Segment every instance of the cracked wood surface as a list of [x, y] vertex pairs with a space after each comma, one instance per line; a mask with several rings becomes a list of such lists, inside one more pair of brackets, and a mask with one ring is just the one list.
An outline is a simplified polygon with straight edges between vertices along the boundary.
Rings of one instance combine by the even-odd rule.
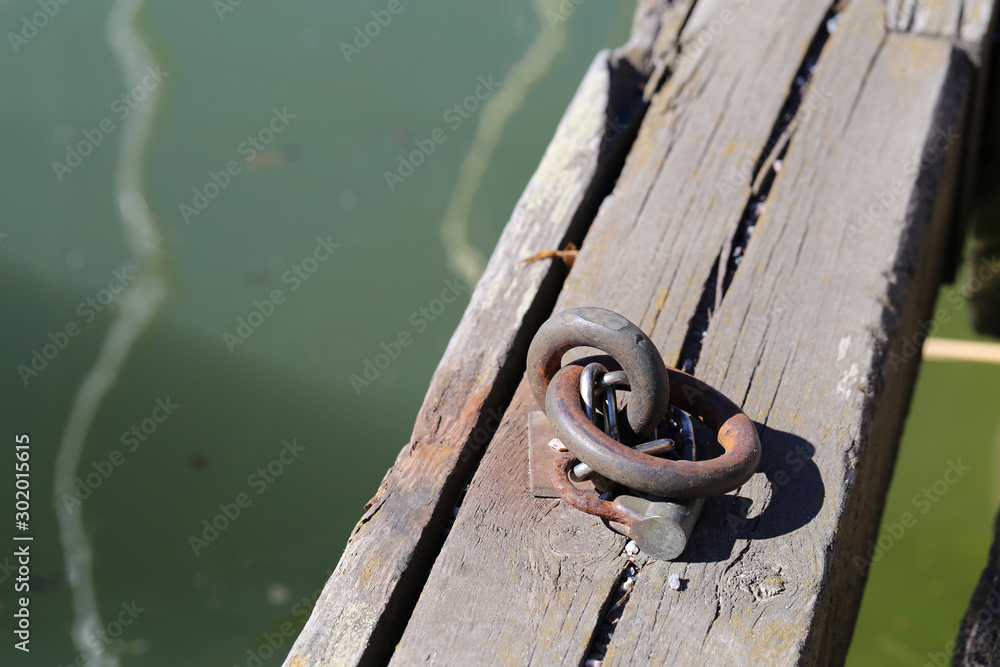
[[[671, 363], [678, 359], [685, 342], [702, 335], [688, 326], [706, 302], [711, 313], [696, 373], [739, 401], [760, 426], [765, 457], [757, 476], [734, 493], [710, 500], [687, 553], [676, 563], [645, 562], [606, 652], [605, 664], [839, 664], [845, 656], [863, 585], [863, 540], [874, 537], [918, 360], [900, 356], [899, 347], [931, 309], [938, 282], [959, 150], [950, 150], [969, 86], [971, 65], [947, 40], [886, 32], [882, 3], [853, 0], [838, 16], [839, 24], [823, 50], [795, 118], [781, 118], [785, 98], [827, 17], [827, 7], [764, 0], [731, 23], [724, 34], [701, 49], [683, 50], [673, 73], [654, 98], [618, 183], [590, 229], [555, 310], [588, 304], [612, 308], [641, 324]], [[535, 406], [522, 382], [484, 458], [391, 663], [579, 664], [589, 656], [603, 609], [615, 597], [624, 566], [624, 539], [612, 536], [599, 520], [566, 509], [557, 501], [531, 498], [527, 490], [526, 416]], [[745, 220], [759, 155], [773, 155], [783, 136], [788, 148], [738, 269], [728, 261]], [[698, 2], [680, 41], [690, 46], [732, 2]], [[856, 212], [874, 202], [882, 207], [873, 223]], [[670, 574], [678, 573], [687, 586], [677, 593], [665, 584]], [[938, 155], [917, 169], [925, 150]]]
[[[631, 44], [595, 60], [517, 207], [432, 382], [412, 435], [359, 524], [286, 664], [563, 664], [588, 657], [606, 605], [617, 599], [624, 541], [594, 518], [528, 494], [526, 424], [533, 402], [520, 378], [530, 335], [553, 309], [592, 304], [618, 310], [648, 331], [669, 364], [684, 354], [697, 363], [696, 373], [734, 398], [760, 426], [764, 455], [759, 474], [735, 493], [710, 500], [687, 553], [674, 564], [646, 562], [607, 650], [608, 664], [833, 663], [842, 662], [856, 613], [865, 570], [853, 567], [864, 540], [874, 536], [918, 360], [899, 358], [898, 349], [933, 303], [960, 144], [919, 168], [922, 151], [960, 124], [972, 66], [952, 40], [887, 31], [883, 3], [857, 0], [837, 6], [834, 35], [823, 45], [829, 7], [769, 0], [700, 0], [695, 4], [641, 2]], [[618, 114], [643, 121], [620, 176], [601, 139]], [[571, 240], [583, 246], [568, 280], [559, 264], [520, 264], [520, 259]], [[443, 537], [451, 511], [472, 471], [476, 472], [448, 538]], [[854, 211], [887, 197], [871, 223]], [[671, 572], [687, 581], [679, 593], [664, 586]], [[635, 95], [647, 77], [645, 117]], [[748, 213], [766, 196], [760, 220]], [[819, 55], [816, 71], [801, 65]]]

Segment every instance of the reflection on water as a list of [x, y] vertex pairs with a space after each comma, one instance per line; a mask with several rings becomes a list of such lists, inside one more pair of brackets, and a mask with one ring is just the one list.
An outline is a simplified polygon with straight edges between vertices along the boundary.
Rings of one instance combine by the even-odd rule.
[[[79, 507], [63, 502], [63, 497], [73, 493], [75, 480], [86, 438], [104, 397], [114, 385], [137, 340], [152, 320], [166, 297], [167, 287], [164, 272], [164, 241], [148, 205], [143, 187], [143, 161], [150, 141], [159, 90], [155, 87], [147, 92], [145, 104], [126, 117], [119, 146], [119, 162], [114, 173], [114, 194], [121, 216], [123, 234], [135, 261], [137, 276], [119, 301], [120, 309], [108, 332], [93, 369], [84, 377], [73, 401], [55, 460], [54, 498], [69, 585], [72, 593], [74, 616], [71, 635], [77, 651], [86, 658], [89, 665], [115, 667], [120, 663], [106, 642], [93, 640], [102, 634], [104, 628], [95, 597], [92, 567], [92, 552]], [[136, 30], [134, 24], [145, 0], [117, 0], [109, 13], [106, 33], [108, 42], [118, 57], [125, 74], [125, 88], [142, 87], [142, 80], [157, 64], [147, 44]]]
[[[449, 268], [471, 285], [477, 282], [485, 267], [487, 257], [469, 241], [469, 227], [473, 206], [495, 150], [503, 136], [509, 119], [523, 107], [527, 94], [551, 69], [557, 56], [564, 49], [567, 37], [565, 29], [546, 15], [554, 10], [542, 0], [531, 0], [538, 23], [550, 29], [540, 31], [532, 45], [509, 71], [500, 85], [481, 79], [475, 93], [474, 103], [480, 99], [480, 89], [486, 97], [482, 107], [482, 118], [472, 145], [462, 162], [457, 182], [451, 194], [441, 226], [441, 235], [447, 255]], [[463, 102], [463, 108], [455, 107], [456, 112], [468, 111], [468, 106]]]

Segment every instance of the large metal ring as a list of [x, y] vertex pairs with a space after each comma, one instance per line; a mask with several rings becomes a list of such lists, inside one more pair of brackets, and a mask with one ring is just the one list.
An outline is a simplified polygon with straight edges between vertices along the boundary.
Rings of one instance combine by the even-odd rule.
[[579, 386], [582, 367], [570, 365], [559, 370], [548, 387], [545, 404], [547, 416], [556, 435], [574, 456], [604, 476], [637, 491], [675, 498], [720, 495], [736, 488], [748, 480], [756, 470], [761, 454], [759, 439], [753, 423], [733, 402], [705, 383], [681, 371], [666, 367], [673, 404], [700, 419], [716, 433], [725, 453], [717, 458], [699, 461], [667, 460], [643, 454], [613, 440], [587, 418], [580, 403]]
[[[550, 383], [561, 366], [563, 354], [575, 347], [586, 346], [600, 349], [612, 357], [625, 371], [631, 387], [631, 394], [626, 411], [627, 423], [640, 438], [648, 438], [662, 419], [670, 402], [669, 383], [661, 355], [647, 335], [623, 316], [604, 308], [588, 307], [566, 310], [553, 316], [540, 327], [529, 348], [527, 360], [527, 378], [536, 401], [542, 407], [546, 406], [546, 396]], [[579, 397], [579, 374], [575, 396]]]

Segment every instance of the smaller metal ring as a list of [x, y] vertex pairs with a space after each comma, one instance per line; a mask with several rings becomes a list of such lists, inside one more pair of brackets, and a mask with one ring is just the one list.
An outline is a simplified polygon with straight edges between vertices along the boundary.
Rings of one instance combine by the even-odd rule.
[[751, 477], [759, 464], [761, 453], [760, 442], [753, 422], [727, 397], [703, 382], [676, 369], [666, 367], [673, 403], [690, 414], [699, 418], [716, 433], [725, 453], [717, 458], [698, 461], [670, 460], [656, 458], [636, 451], [613, 440], [587, 418], [581, 406], [578, 390], [582, 368], [571, 365], [558, 370], [548, 388], [545, 404], [548, 418], [556, 435], [572, 454], [605, 477], [637, 491], [677, 498], [719, 495], [735, 489]]
[[594, 405], [594, 400], [596, 393], [596, 389], [595, 378], [599, 377], [602, 378], [607, 373], [607, 369], [601, 364], [597, 362], [593, 362], [586, 365], [581, 376], [580, 391], [584, 406], [585, 412], [588, 418], [594, 421], [596, 412]]
[[629, 389], [631, 388], [627, 375], [623, 370], [606, 372], [599, 383], [599, 388], [606, 388], [611, 387]]

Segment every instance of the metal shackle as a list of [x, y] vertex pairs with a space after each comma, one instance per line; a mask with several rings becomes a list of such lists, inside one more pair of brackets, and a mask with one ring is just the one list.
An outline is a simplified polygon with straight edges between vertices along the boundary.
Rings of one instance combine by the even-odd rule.
[[[541, 326], [530, 345], [527, 358], [527, 378], [536, 402], [544, 409], [550, 384], [560, 369], [563, 355], [572, 348], [584, 346], [600, 349], [612, 357], [626, 373], [632, 391], [626, 411], [626, 420], [632, 431], [642, 439], [647, 439], [653, 432], [665, 413], [670, 402], [670, 389], [665, 365], [659, 352], [646, 334], [626, 318], [610, 310], [594, 307], [568, 309], [554, 315]], [[579, 405], [579, 374], [574, 394]]]
[[695, 461], [661, 459], [642, 453], [613, 440], [588, 419], [580, 403], [579, 390], [582, 367], [571, 365], [558, 370], [548, 387], [545, 403], [545, 411], [555, 434], [572, 454], [599, 474], [637, 491], [674, 498], [685, 498], [721, 495], [738, 487], [751, 477], [759, 464], [761, 453], [760, 443], [754, 424], [732, 401], [705, 383], [681, 371], [663, 366], [668, 377], [673, 404], [701, 420], [716, 433], [725, 453], [717, 458]]
[[620, 496], [612, 502], [591, 496], [579, 490], [568, 481], [567, 475], [577, 461], [571, 454], [566, 454], [555, 461], [550, 473], [552, 486], [564, 501], [579, 510], [606, 520], [617, 530], [633, 540], [642, 551], [654, 559], [663, 560], [674, 560], [684, 551], [705, 500], [698, 498], [681, 503], [669, 502], [655, 502], [626, 495]]

